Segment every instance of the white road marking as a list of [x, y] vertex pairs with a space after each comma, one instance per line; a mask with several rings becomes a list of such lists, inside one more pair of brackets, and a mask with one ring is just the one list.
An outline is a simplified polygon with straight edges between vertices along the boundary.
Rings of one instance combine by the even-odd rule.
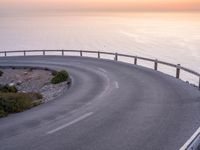
[[46, 133], [47, 135], [52, 134], [67, 127], [72, 125], [73, 124], [74, 124], [92, 115], [93, 113], [94, 112], [90, 112], [88, 113], [87, 113], [84, 115], [74, 120], [59, 127], [50, 131], [49, 131]]
[[200, 132], [200, 126], [197, 130], [191, 137], [179, 150], [187, 150], [188, 147], [194, 140], [198, 135]]
[[116, 88], [119, 88], [119, 84], [116, 80], [114, 83]]
[[105, 73], [107, 73], [107, 71], [106, 70], [102, 68], [98, 68], [99, 70]]
[[100, 67], [98, 67], [99, 73], [101, 73], [105, 78], [107, 80], [107, 84], [105, 90], [103, 90], [103, 92], [98, 96], [101, 97], [102, 97], [109, 94], [114, 88], [117, 88], [118, 90], [119, 86], [119, 85], [117, 81], [113, 82], [111, 82], [109, 76], [108, 77], [108, 72], [104, 69]]

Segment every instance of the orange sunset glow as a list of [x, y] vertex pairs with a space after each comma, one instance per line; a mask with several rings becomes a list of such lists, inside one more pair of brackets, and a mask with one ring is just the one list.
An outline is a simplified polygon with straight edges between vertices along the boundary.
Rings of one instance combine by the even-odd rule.
[[14, 10], [23, 9], [46, 9], [44, 10], [53, 9], [59, 9], [69, 11], [121, 11], [185, 11], [189, 10], [192, 11], [196, 11], [200, 10], [200, 1], [198, 0], [138, 0], [86, 0], [73, 0], [75, 1], [67, 0], [16, 0], [1, 0], [0, 3], [0, 8], [4, 10], [8, 10], [10, 9]]

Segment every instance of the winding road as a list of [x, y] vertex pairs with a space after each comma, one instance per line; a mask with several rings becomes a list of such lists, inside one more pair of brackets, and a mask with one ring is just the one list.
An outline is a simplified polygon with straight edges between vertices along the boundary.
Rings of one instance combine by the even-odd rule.
[[0, 150], [179, 150], [184, 144], [200, 126], [200, 92], [182, 81], [162, 73], [143, 67], [115, 61], [84, 57], [66, 56], [27, 56], [25, 57], [5, 57], [0, 59], [0, 66], [35, 66], [48, 67], [54, 69], [65, 69], [69, 71], [72, 79], [72, 84], [70, 88], [65, 94], [54, 100], [24, 112], [11, 115], [5, 118], [0, 119]]

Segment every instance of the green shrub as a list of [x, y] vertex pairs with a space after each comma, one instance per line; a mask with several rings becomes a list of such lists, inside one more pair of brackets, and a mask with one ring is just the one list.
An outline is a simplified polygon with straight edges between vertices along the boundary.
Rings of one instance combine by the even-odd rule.
[[0, 78], [3, 74], [3, 71], [0, 70]]
[[8, 113], [12, 113], [19, 112], [23, 111], [32, 107], [32, 102], [28, 94], [24, 93], [0, 93], [0, 107], [2, 107], [5, 112]]
[[0, 92], [8, 93], [9, 92], [13, 93], [17, 93], [18, 91], [16, 87], [14, 86], [5, 85], [5, 86], [0, 85]]
[[0, 118], [6, 116], [7, 114], [1, 106], [0, 109]]
[[36, 106], [42, 103], [42, 100], [40, 100], [44, 97], [39, 93], [0, 93], [0, 117], [6, 116], [7, 114], [12, 113], [21, 112], [34, 106]]
[[57, 84], [68, 80], [69, 76], [68, 72], [63, 70], [58, 72], [57, 73], [52, 79], [51, 82], [53, 84]]
[[21, 112], [32, 107], [39, 105], [42, 103], [43, 96], [39, 93], [34, 92], [30, 93], [24, 93], [20, 92], [18, 93], [16, 88], [15, 86], [11, 86], [5, 85], [7, 86], [1, 86], [0, 84], [0, 117], [3, 117], [10, 113], [14, 113]]

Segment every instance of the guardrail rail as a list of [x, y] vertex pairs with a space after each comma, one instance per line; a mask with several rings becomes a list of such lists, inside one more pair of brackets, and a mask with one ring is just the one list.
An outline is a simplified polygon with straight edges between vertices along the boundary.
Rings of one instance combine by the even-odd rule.
[[[184, 67], [179, 64], [174, 64], [162, 61], [155, 59], [148, 58], [135, 56], [131, 55], [117, 53], [98, 51], [78, 50], [16, 50], [14, 51], [0, 51], [0, 54], [4, 54], [1, 56], [8, 57], [10, 53], [11, 54], [17, 53], [19, 55], [14, 55], [17, 56], [27, 56], [27, 54], [34, 53], [41, 54], [39, 55], [47, 56], [47, 52], [58, 52], [60, 53], [55, 55], [58, 56], [68, 56], [64, 54], [68, 52], [78, 53], [81, 57], [88, 53], [95, 54], [97, 54], [97, 58], [102, 58], [101, 55], [102, 54], [110, 55], [113, 56], [115, 61], [118, 61], [118, 57], [123, 57], [130, 58], [134, 59], [134, 65], [136, 65], [138, 64], [138, 60], [142, 60], [155, 63], [154, 64], [154, 70], [158, 71], [158, 65], [160, 64], [172, 67], [176, 69], [176, 73], [175, 76], [178, 80], [180, 78], [180, 74], [181, 70], [182, 70], [198, 77], [199, 81], [198, 85], [196, 85], [200, 91], [200, 73], [197, 72], [190, 69]], [[34, 54], [30, 54], [32, 55], [28, 55], [29, 56], [34, 56]]]

